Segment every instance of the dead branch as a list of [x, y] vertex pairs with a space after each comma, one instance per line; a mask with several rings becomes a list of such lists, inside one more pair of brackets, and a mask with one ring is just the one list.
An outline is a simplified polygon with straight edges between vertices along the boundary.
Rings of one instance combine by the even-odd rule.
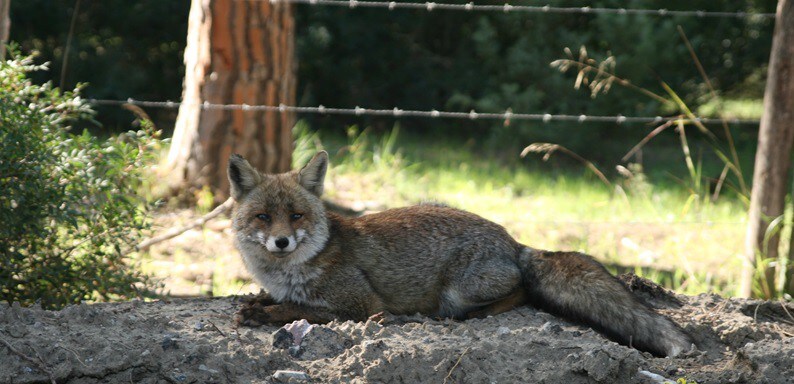
[[457, 367], [460, 363], [464, 355], [469, 351], [470, 347], [467, 347], [460, 355], [455, 363], [449, 371], [447, 375], [444, 380], [444, 383], [446, 384], [451, 377], [453, 372]]
[[25, 354], [18, 350], [9, 342], [1, 338], [0, 337], [0, 342], [8, 349], [13, 353], [23, 359], [34, 365], [38, 369], [46, 374], [52, 384], [56, 384], [56, 381], [52, 373], [46, 366], [46, 365], [36, 351], [38, 360], [31, 357]]
[[189, 230], [202, 226], [219, 215], [228, 211], [233, 207], [234, 199], [230, 197], [223, 203], [207, 214], [182, 227], [173, 228], [158, 236], [153, 237], [143, 241], [136, 246], [135, 245], [135, 250], [139, 251], [147, 249], [153, 245], [173, 238], [178, 236]]
[[218, 332], [221, 336], [226, 337], [226, 334], [219, 329], [212, 321], [208, 320], [206, 321], [212, 326], [214, 330]]

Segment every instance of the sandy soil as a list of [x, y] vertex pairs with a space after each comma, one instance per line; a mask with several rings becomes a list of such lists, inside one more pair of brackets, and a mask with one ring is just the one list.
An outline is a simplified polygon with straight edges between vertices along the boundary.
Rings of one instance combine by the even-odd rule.
[[245, 297], [194, 298], [167, 301], [85, 304], [54, 311], [0, 305], [0, 382], [5, 383], [228, 383], [310, 382], [501, 383], [527, 382], [542, 383], [659, 383], [684, 378], [702, 383], [794, 383], [794, 304], [732, 299], [708, 295], [693, 297], [675, 296], [642, 279], [629, 276], [623, 280], [641, 298], [682, 325], [695, 339], [699, 350], [676, 359], [658, 358], [610, 341], [595, 332], [526, 306], [485, 320], [456, 321], [421, 318], [385, 322], [340, 322], [310, 326], [295, 324], [288, 331], [279, 327], [236, 328], [231, 318]]

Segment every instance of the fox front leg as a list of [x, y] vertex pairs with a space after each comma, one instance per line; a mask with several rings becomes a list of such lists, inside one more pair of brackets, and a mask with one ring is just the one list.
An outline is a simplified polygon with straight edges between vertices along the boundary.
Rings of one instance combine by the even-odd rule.
[[239, 325], [255, 327], [267, 324], [279, 326], [297, 320], [304, 319], [311, 323], [318, 324], [328, 323], [340, 317], [335, 315], [326, 309], [291, 303], [263, 305], [260, 301], [252, 300], [243, 305], [235, 315], [235, 322]]

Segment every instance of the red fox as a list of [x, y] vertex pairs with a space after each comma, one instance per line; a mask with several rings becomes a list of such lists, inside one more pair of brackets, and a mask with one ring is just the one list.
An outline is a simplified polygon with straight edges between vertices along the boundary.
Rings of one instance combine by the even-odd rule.
[[542, 251], [520, 244], [501, 226], [471, 213], [440, 205], [422, 205], [388, 210], [356, 218], [345, 218], [326, 211], [320, 197], [328, 165], [328, 154], [321, 150], [302, 170], [272, 175], [261, 174], [239, 155], [230, 156], [228, 171], [232, 196], [236, 202], [233, 217], [235, 243], [249, 271], [266, 291], [238, 313], [237, 321], [244, 325], [283, 324], [300, 318], [316, 323], [326, 323], [335, 319], [360, 321], [381, 312], [397, 315], [418, 313], [436, 317], [461, 319], [499, 313], [527, 304], [593, 327], [614, 340], [660, 356], [675, 356], [693, 347], [691, 338], [669, 319], [652, 311], [639, 301], [600, 264], [589, 256], [580, 253]]

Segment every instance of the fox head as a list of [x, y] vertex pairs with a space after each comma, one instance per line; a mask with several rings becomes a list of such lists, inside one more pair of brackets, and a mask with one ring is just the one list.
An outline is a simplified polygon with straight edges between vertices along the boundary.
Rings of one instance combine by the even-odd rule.
[[228, 175], [231, 193], [237, 204], [233, 217], [233, 227], [236, 233], [236, 244], [244, 258], [259, 258], [261, 262], [274, 262], [301, 263], [312, 258], [324, 247], [329, 235], [328, 223], [323, 204], [320, 198], [323, 191], [323, 184], [328, 164], [328, 154], [322, 150], [302, 169], [280, 174], [269, 175], [260, 173], [239, 155], [232, 155], [229, 160]]

